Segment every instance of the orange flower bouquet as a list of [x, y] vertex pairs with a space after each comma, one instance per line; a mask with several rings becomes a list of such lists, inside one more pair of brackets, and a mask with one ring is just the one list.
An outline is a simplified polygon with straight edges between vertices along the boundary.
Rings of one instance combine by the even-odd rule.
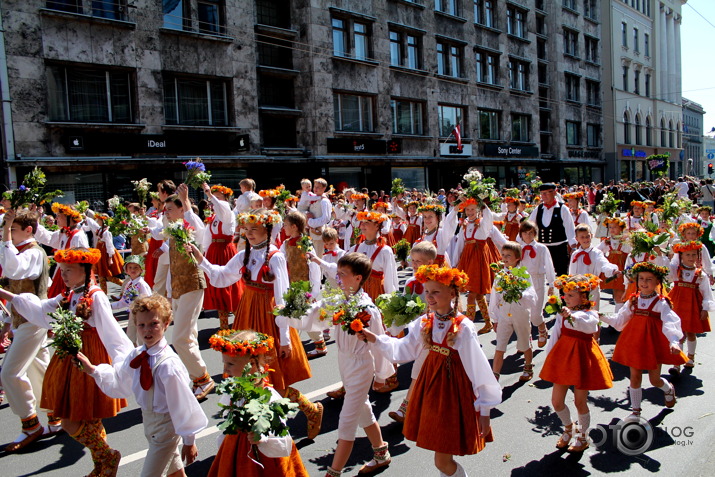
[[332, 319], [333, 324], [339, 326], [350, 335], [354, 335], [362, 331], [365, 327], [369, 326], [371, 315], [367, 310], [365, 305], [360, 304], [360, 295], [353, 295], [345, 299], [341, 303], [333, 314]]

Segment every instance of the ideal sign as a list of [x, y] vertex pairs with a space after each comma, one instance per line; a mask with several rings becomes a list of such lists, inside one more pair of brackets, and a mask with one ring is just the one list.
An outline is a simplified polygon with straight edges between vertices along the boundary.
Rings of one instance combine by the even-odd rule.
[[460, 152], [456, 144], [440, 143], [440, 156], [472, 156], [472, 144], [462, 144], [462, 149]]

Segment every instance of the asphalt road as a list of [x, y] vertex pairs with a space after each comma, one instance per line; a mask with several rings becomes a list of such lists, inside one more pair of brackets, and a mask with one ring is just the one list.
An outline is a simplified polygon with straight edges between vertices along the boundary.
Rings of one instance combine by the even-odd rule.
[[[625, 455], [616, 445], [617, 436], [632, 447], [638, 447], [638, 433], [619, 430], [618, 422], [629, 414], [627, 394], [628, 369], [611, 362], [615, 377], [613, 389], [593, 392], [589, 398], [592, 427], [591, 438], [604, 443], [581, 454], [572, 455], [556, 450], [555, 444], [561, 431], [560, 423], [552, 410], [550, 384], [538, 379], [538, 372], [545, 358], [542, 351], [535, 352], [536, 378], [528, 383], [518, 383], [524, 359], [515, 355], [514, 341], [510, 344], [502, 374], [503, 403], [491, 412], [495, 440], [477, 455], [458, 458], [469, 475], [613, 475], [627, 473], [631, 475], [649, 475], [657, 472], [666, 475], [711, 475], [715, 464], [715, 452], [711, 445], [715, 438], [715, 401], [711, 397], [715, 391], [715, 367], [711, 366], [715, 353], [715, 345], [710, 337], [699, 338], [694, 372], [684, 374], [676, 384], [677, 404], [671, 411], [663, 407], [663, 392], [653, 388], [644, 387], [643, 415], [652, 424], [652, 432], [642, 435], [653, 439], [646, 451], [637, 455]], [[323, 476], [332, 459], [332, 454], [337, 438], [337, 424], [341, 403], [326, 397], [325, 392], [340, 386], [335, 344], [330, 342], [328, 356], [311, 361], [313, 378], [296, 386], [311, 399], [321, 401], [325, 407], [323, 430], [314, 442], [306, 439], [305, 417], [301, 414], [291, 421], [291, 430], [304, 462], [311, 476]], [[0, 476], [54, 476], [85, 475], [92, 469], [89, 452], [65, 434], [39, 442], [20, 454], [0, 454]], [[400, 388], [389, 395], [371, 394], [374, 409], [393, 457], [392, 465], [380, 475], [387, 476], [439, 475], [433, 464], [433, 454], [404, 439], [400, 425], [389, 419], [388, 412], [397, 408], [405, 395], [409, 384], [410, 365], [399, 367]], [[133, 401], [130, 406], [114, 418], [105, 421], [110, 445], [123, 453], [119, 476], [140, 475], [146, 446], [140, 411]], [[209, 417], [209, 427], [198, 437], [199, 460], [187, 469], [188, 476], [205, 476], [217, 451], [217, 395], [212, 394], [201, 406]], [[221, 375], [220, 354], [208, 349], [208, 339], [218, 326], [217, 317], [204, 317], [199, 322], [199, 337], [204, 358], [216, 381]], [[371, 458], [370, 444], [360, 431], [355, 448], [343, 475], [356, 475], [360, 466]], [[10, 442], [19, 433], [19, 422], [5, 402], [0, 408], [0, 442]], [[610, 329], [603, 329], [601, 341], [603, 352], [610, 358], [618, 334]], [[482, 344], [488, 357], [493, 355], [495, 334], [491, 333], [482, 337]], [[613, 311], [609, 293], [603, 292], [602, 311]], [[572, 417], [575, 411], [571, 400]]]

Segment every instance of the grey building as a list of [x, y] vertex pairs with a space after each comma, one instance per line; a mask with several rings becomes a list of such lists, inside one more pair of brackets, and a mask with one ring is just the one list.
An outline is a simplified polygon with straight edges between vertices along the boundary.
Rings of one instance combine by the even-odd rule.
[[688, 99], [682, 97], [683, 125], [683, 140], [684, 162], [686, 165], [685, 173], [692, 176], [701, 177], [707, 173], [707, 164], [715, 162], [715, 160], [711, 160], [706, 162], [702, 159], [707, 159], [703, 147], [703, 119], [705, 112], [702, 105]]
[[[494, 0], [161, 0], [53, 0], [13, 0], [0, 5], [7, 65], [8, 102], [11, 106], [13, 150], [6, 162], [10, 185], [33, 165], [43, 166], [52, 183], [70, 193], [66, 200], [103, 198], [110, 194], [131, 195], [129, 180], [146, 176], [151, 181], [168, 177], [180, 180], [184, 173], [182, 162], [199, 155], [219, 182], [236, 188], [241, 177], [252, 176], [262, 188], [306, 177], [324, 176], [333, 184], [388, 188], [391, 178], [402, 177], [409, 186], [435, 188], [455, 184], [468, 167], [478, 167], [504, 185], [518, 184], [529, 170], [537, 170], [545, 179], [566, 179], [571, 183], [603, 179], [600, 13], [598, 1]], [[453, 134], [458, 125], [462, 141], [460, 149]]]

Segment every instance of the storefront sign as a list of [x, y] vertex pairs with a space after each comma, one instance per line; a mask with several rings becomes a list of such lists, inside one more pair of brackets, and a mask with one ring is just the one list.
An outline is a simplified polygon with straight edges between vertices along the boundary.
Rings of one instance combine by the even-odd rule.
[[568, 158], [584, 158], [601, 159], [601, 151], [583, 150], [568, 150]]
[[461, 152], [456, 144], [442, 143], [440, 145], [440, 156], [472, 156], [472, 144], [462, 144]]
[[485, 156], [510, 157], [530, 157], [534, 158], [539, 156], [539, 149], [535, 146], [519, 146], [509, 145], [485, 144], [484, 151]]
[[118, 134], [81, 130], [66, 130], [64, 137], [66, 152], [80, 152], [92, 154], [119, 154], [131, 156], [146, 154], [172, 154], [181, 155], [204, 154], [230, 155], [235, 153], [248, 151], [250, 144], [249, 134], [240, 135], [230, 132], [180, 131], [168, 131], [160, 135], [135, 134], [129, 133]]
[[642, 150], [628, 149], [623, 149], [622, 152], [622, 156], [625, 157], [645, 158], [647, 157], [647, 153], [646, 152]]

